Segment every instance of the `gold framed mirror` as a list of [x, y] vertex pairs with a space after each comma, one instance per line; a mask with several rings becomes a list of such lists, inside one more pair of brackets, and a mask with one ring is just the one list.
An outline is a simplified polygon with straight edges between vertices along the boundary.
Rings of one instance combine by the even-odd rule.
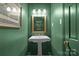
[[46, 33], [46, 16], [39, 17], [33, 16], [32, 17], [32, 33], [36, 33], [41, 34]]

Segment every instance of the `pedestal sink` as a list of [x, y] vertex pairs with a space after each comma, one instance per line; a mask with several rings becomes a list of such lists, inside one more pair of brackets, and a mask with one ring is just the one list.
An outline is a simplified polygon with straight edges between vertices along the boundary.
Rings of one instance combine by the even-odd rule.
[[42, 54], [42, 42], [46, 42], [51, 40], [50, 39], [48, 36], [32, 36], [28, 39], [30, 40], [28, 41], [35, 42], [38, 44], [38, 56], [41, 56]]

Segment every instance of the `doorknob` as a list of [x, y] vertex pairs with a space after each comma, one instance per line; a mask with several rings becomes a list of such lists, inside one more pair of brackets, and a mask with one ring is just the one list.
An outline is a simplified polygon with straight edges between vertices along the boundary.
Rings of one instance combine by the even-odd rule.
[[65, 48], [67, 48], [69, 44], [69, 41], [65, 40], [64, 43]]
[[65, 51], [65, 55], [69, 55], [70, 57], [71, 53], [70, 55], [71, 49], [69, 43], [69, 41], [65, 40], [64, 43]]
[[70, 46], [70, 45], [69, 41], [65, 40], [64, 42], [65, 50], [65, 56], [66, 54], [70, 56], [74, 55], [78, 55], [77, 50], [76, 49], [72, 49]]

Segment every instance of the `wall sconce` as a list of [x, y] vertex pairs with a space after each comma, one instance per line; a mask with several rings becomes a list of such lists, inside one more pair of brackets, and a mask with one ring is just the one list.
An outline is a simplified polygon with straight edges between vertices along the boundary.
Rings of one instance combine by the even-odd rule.
[[48, 14], [45, 13], [47, 13], [46, 9], [40, 10], [42, 9], [35, 10], [37, 9], [33, 9], [32, 14], [32, 16], [37, 16], [39, 17], [42, 16], [40, 17], [45, 16]]

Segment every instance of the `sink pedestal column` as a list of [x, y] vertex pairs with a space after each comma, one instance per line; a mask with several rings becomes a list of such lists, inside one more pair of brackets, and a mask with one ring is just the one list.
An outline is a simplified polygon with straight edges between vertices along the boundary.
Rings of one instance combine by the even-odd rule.
[[38, 42], [38, 56], [42, 56], [42, 42]]

